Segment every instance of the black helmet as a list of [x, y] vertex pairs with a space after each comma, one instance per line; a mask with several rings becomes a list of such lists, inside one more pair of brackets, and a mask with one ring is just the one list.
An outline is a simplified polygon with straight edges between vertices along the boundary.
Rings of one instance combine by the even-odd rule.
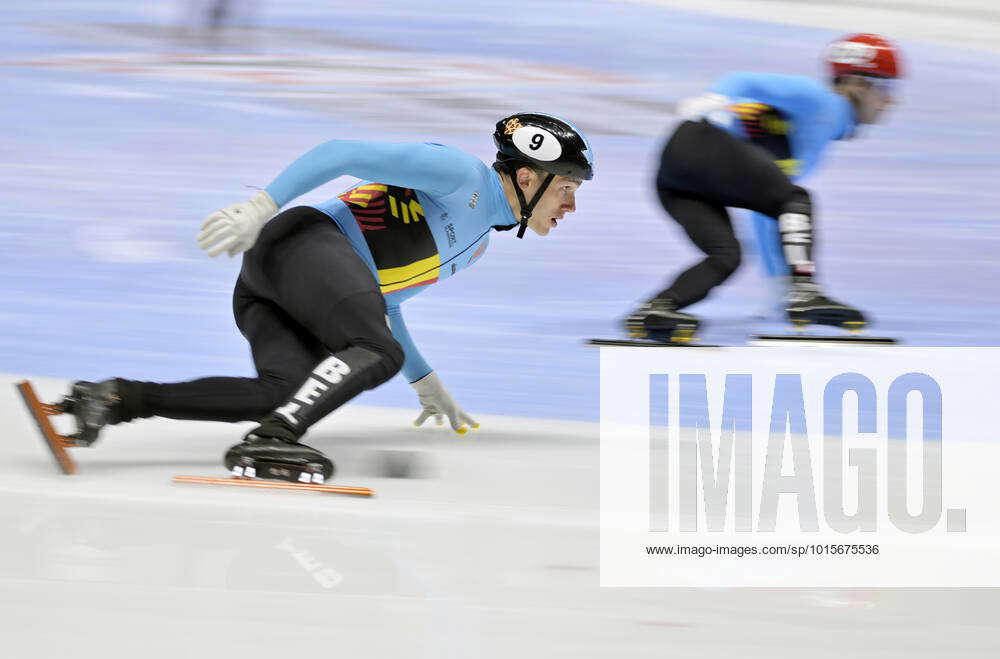
[[571, 124], [554, 116], [538, 113], [516, 113], [497, 122], [493, 138], [498, 150], [496, 170], [507, 173], [513, 180], [518, 167], [529, 165], [548, 173], [530, 202], [526, 202], [519, 186], [513, 186], [519, 202], [521, 216], [517, 236], [522, 239], [533, 209], [556, 175], [583, 181], [593, 179], [593, 159], [589, 143], [584, 135]]
[[593, 179], [593, 160], [589, 143], [584, 135], [571, 124], [554, 116], [538, 113], [516, 113], [497, 122], [493, 138], [498, 150], [497, 161], [503, 162], [512, 160], [526, 162], [548, 173], [584, 181]]

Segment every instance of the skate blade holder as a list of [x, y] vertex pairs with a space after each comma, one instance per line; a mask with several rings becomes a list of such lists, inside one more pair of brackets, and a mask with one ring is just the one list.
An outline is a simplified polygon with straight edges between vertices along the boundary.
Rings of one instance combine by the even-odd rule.
[[629, 340], [645, 340], [662, 345], [677, 344], [690, 344], [695, 340], [696, 328], [678, 328], [673, 331], [667, 341], [656, 341], [648, 330], [629, 328], [628, 333]]
[[696, 331], [695, 329], [685, 328], [678, 328], [670, 335], [670, 342], [680, 344], [689, 344], [694, 340]]
[[64, 474], [76, 474], [76, 463], [67, 451], [68, 448], [81, 445], [74, 437], [61, 434], [57, 432], [49, 417], [67, 413], [62, 404], [50, 404], [41, 402], [29, 381], [23, 381], [15, 385], [28, 410], [56, 460], [58, 466]]
[[292, 465], [264, 461], [252, 464], [248, 463], [234, 465], [231, 471], [232, 477], [239, 478], [254, 479], [258, 478], [280, 480], [294, 483], [313, 484], [323, 485], [325, 481], [322, 473], [319, 469], [302, 468]]
[[[858, 335], [864, 332], [868, 324], [866, 321], [842, 321], [838, 326], [850, 335]], [[805, 318], [790, 319], [792, 327], [796, 332], [803, 333], [812, 325], [817, 325], [834, 327], [837, 326], [829, 323], [821, 323]]]
[[845, 321], [842, 326], [847, 333], [852, 336], [862, 336], [865, 330], [867, 323], [863, 321]]

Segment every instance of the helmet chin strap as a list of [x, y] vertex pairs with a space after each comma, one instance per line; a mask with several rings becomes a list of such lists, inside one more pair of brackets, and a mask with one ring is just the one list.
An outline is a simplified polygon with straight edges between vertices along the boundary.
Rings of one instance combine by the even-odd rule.
[[522, 239], [526, 230], [528, 221], [532, 214], [534, 208], [554, 178], [554, 174], [548, 173], [529, 203], [526, 203], [524, 195], [516, 179], [516, 169], [512, 166], [511, 177], [520, 208], [521, 217], [517, 235], [517, 238]]

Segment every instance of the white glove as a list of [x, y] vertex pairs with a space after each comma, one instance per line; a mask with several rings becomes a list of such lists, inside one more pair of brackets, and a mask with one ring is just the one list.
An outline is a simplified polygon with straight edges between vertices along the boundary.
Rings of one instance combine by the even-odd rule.
[[449, 393], [443, 386], [435, 371], [411, 384], [416, 391], [423, 410], [414, 422], [414, 426], [420, 426], [431, 416], [435, 417], [437, 425], [442, 425], [442, 415], [447, 416], [451, 426], [456, 433], [465, 434], [468, 429], [465, 424], [473, 428], [478, 428], [479, 424], [475, 421], [460, 408]]
[[684, 99], [678, 102], [675, 107], [675, 113], [682, 118], [687, 119], [696, 120], [710, 115], [715, 111], [723, 109], [733, 102], [729, 97], [716, 93], [708, 92], [698, 96]]
[[207, 251], [210, 257], [214, 257], [225, 251], [231, 257], [250, 249], [255, 242], [262, 226], [278, 211], [278, 207], [268, 193], [262, 190], [255, 195], [251, 200], [226, 207], [210, 215], [204, 222], [198, 237], [199, 247]]

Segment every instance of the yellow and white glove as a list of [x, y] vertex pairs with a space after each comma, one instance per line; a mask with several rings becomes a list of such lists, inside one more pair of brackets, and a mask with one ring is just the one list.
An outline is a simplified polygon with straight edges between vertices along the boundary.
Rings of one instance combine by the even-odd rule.
[[452, 428], [457, 434], [464, 434], [468, 431], [468, 427], [478, 428], [479, 424], [460, 408], [447, 390], [443, 386], [435, 371], [410, 384], [416, 391], [423, 410], [414, 422], [414, 426], [420, 426], [430, 417], [434, 415], [437, 425], [442, 425], [442, 417], [446, 415]]
[[231, 257], [250, 249], [254, 244], [263, 225], [278, 211], [278, 207], [268, 193], [262, 190], [255, 195], [251, 200], [228, 206], [210, 215], [204, 222], [198, 237], [199, 248], [207, 251], [210, 257], [214, 257], [225, 251]]

